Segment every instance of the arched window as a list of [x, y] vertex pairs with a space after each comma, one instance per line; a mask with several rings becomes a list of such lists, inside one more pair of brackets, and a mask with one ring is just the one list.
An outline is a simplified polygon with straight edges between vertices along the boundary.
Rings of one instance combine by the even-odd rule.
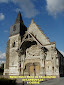
[[26, 65], [25, 68], [26, 70]]
[[15, 47], [15, 41], [12, 45], [12, 47]]

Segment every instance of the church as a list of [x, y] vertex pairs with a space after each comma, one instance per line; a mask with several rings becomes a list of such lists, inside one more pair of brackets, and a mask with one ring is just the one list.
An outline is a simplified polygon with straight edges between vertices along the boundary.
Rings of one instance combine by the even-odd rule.
[[64, 59], [63, 55], [59, 52], [55, 45], [55, 42], [51, 42], [50, 43], [49, 38], [46, 37], [46, 36], [36, 24], [33, 20], [33, 18], [31, 22], [31, 23], [28, 28], [24, 25], [20, 11], [19, 12], [15, 22], [11, 27], [10, 30], [10, 35], [7, 43], [6, 54], [6, 61], [4, 65], [4, 71], [3, 75], [18, 75], [23, 76], [21, 75], [26, 76], [54, 76], [59, 77], [64, 75]]

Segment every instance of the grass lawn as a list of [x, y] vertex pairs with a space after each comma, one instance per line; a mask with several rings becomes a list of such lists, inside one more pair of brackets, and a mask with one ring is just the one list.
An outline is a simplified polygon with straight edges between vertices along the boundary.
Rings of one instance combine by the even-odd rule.
[[0, 78], [0, 85], [16, 85], [16, 80], [13, 80], [5, 78]]

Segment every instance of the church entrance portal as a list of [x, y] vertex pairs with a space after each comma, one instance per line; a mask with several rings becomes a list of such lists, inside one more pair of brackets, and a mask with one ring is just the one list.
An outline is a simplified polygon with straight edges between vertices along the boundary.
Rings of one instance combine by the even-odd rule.
[[27, 70], [29, 74], [29, 76], [38, 76], [40, 73], [40, 64], [38, 63], [31, 63], [26, 65], [28, 69]]

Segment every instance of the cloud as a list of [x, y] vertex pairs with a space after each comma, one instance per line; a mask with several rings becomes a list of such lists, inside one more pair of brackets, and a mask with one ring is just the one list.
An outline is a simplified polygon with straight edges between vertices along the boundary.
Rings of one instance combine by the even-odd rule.
[[20, 8], [16, 8], [15, 11], [18, 12], [22, 10]]
[[2, 63], [5, 63], [5, 61], [0, 61], [0, 67]]
[[0, 3], [8, 3], [9, 0], [0, 0]]
[[63, 56], [64, 56], [64, 52], [62, 51], [60, 51]]
[[15, 4], [19, 6], [17, 7], [20, 7], [15, 10], [18, 11], [19, 8], [21, 12], [23, 12], [24, 16], [28, 18], [32, 18], [39, 14], [39, 12], [35, 7], [34, 2], [33, 4], [32, 0], [10, 0]]
[[64, 10], [64, 0], [46, 0], [47, 6], [46, 4], [46, 8], [49, 14], [52, 15], [56, 16], [57, 14], [63, 12]]
[[7, 30], [3, 31], [6, 33], [9, 31]]
[[4, 20], [5, 17], [3, 13], [0, 13], [0, 20]]
[[0, 63], [0, 67], [2, 63], [2, 62], [1, 60]]
[[4, 52], [3, 54], [0, 50], [0, 64], [5, 63], [6, 55]]
[[0, 59], [5, 59], [6, 57], [5, 58], [6, 54], [4, 52], [3, 54], [0, 50]]
[[5, 61], [2, 61], [2, 63], [5, 63]]
[[[40, 13], [38, 9], [37, 10], [33, 1], [38, 1], [36, 0], [0, 0], [0, 3], [6, 3], [11, 2], [15, 4], [15, 5], [19, 7], [16, 9], [16, 12], [20, 11], [19, 10], [23, 13], [25, 17], [29, 18], [33, 18], [34, 17]], [[0, 19], [1, 18], [0, 20], [3, 20], [4, 19], [4, 15], [1, 14], [0, 17], [1, 15]]]

